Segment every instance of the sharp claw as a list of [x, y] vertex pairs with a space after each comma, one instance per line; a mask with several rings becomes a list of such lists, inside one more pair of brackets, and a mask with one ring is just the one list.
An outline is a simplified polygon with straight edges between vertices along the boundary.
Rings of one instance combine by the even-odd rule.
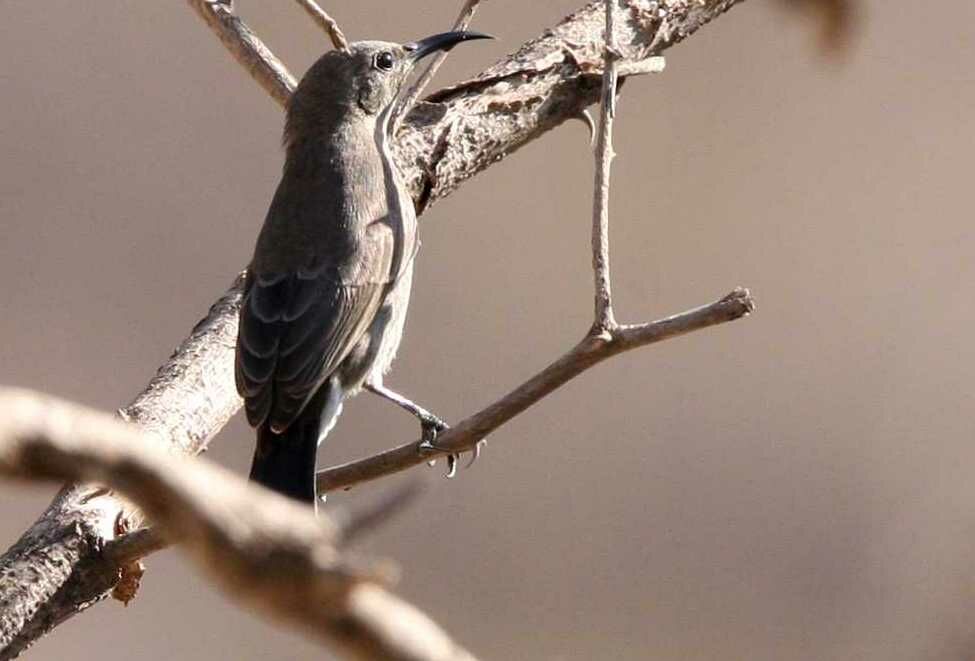
[[475, 462], [479, 459], [483, 444], [486, 444], [486, 439], [481, 439], [475, 443], [472, 449], [472, 454], [471, 458], [465, 467], [465, 470], [473, 466]]
[[471, 468], [476, 461], [479, 457], [480, 451], [479, 444], [475, 444], [472, 450], [472, 455], [470, 459], [465, 466], [465, 470]]
[[448, 471], [445, 475], [445, 479], [453, 479], [457, 472], [458, 459], [457, 455], [453, 454], [449, 454], [447, 457]]

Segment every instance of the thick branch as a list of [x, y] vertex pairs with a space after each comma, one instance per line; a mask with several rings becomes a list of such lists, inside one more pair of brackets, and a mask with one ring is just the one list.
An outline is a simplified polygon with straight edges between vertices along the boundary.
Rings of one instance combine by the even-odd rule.
[[[419, 210], [450, 193], [464, 181], [582, 111], [598, 100], [604, 53], [604, 3], [599, 1], [590, 3], [476, 77], [435, 93], [406, 117], [399, 132], [395, 156]], [[684, 39], [743, 0], [622, 0], [614, 34], [621, 58], [618, 62], [620, 75], [636, 75], [658, 70], [659, 61], [652, 57]], [[285, 104], [296, 83], [281, 63], [222, 0], [188, 0], [252, 77], [279, 102]]]
[[[604, 50], [604, 2], [591, 3], [473, 79], [435, 93], [411, 112], [398, 136], [397, 159], [420, 209], [455, 189], [462, 182], [556, 126], [579, 115], [599, 99]], [[634, 75], [659, 70], [660, 60], [653, 56], [696, 32], [699, 28], [743, 0], [670, 0], [666, 2], [620, 0], [619, 20], [614, 23], [614, 33], [620, 56], [618, 64], [621, 75]]]
[[[43, 633], [105, 596], [119, 579], [125, 562], [116, 562], [103, 552], [116, 533], [115, 525], [124, 505], [101, 487], [84, 484], [65, 488], [33, 526], [0, 559], [0, 659], [12, 659]], [[242, 278], [236, 280], [230, 290], [213, 305], [209, 312], [133, 402], [118, 414], [149, 432], [144, 438], [152, 439], [161, 447], [169, 447], [191, 454], [199, 453], [240, 407], [234, 386], [231, 355], [236, 336], [236, 320]]]
[[[603, 54], [603, 4], [591, 3], [472, 80], [441, 91], [410, 113], [398, 135], [396, 155], [419, 210], [449, 194], [467, 179], [597, 101]], [[102, 598], [118, 579], [120, 566], [101, 551], [115, 536], [115, 523], [123, 504], [99, 488], [85, 485], [65, 489], [31, 528], [0, 559], [0, 661], [12, 658], [51, 628]], [[123, 411], [123, 417], [155, 435], [160, 444], [189, 453], [200, 452], [241, 404], [233, 386], [232, 358], [240, 293], [239, 279], [214, 307], [135, 401]], [[742, 0], [670, 0], [665, 3], [625, 0], [615, 32], [622, 55], [620, 70], [624, 75], [650, 71], [657, 63], [650, 57], [684, 38]], [[233, 12], [228, 2], [217, 0], [188, 0], [244, 67], [272, 97], [284, 105], [294, 86], [294, 78]]]
[[[560, 358], [504, 397], [437, 436], [436, 445], [441, 454], [457, 454], [470, 449], [477, 442], [569, 381], [602, 361], [629, 350], [655, 343], [694, 331], [742, 318], [754, 310], [754, 302], [746, 289], [736, 289], [725, 297], [711, 304], [651, 323], [616, 327], [610, 331], [590, 333], [576, 346]], [[422, 450], [418, 441], [405, 444], [370, 457], [325, 469], [318, 474], [318, 489], [321, 493], [344, 488], [399, 472], [429, 460], [433, 454]]]
[[376, 584], [336, 549], [337, 529], [328, 517], [255, 485], [205, 460], [173, 454], [145, 439], [143, 433], [102, 413], [24, 391], [0, 389], [0, 475], [36, 480], [96, 480], [127, 495], [151, 517], [164, 537], [184, 547], [199, 567], [239, 601], [305, 631], [356, 658], [380, 660], [442, 661], [474, 659], [425, 615]]

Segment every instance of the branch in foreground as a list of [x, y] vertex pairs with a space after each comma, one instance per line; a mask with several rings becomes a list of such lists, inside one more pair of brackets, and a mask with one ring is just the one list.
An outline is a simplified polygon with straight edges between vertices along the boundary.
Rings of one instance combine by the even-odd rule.
[[0, 389], [0, 475], [37, 480], [96, 480], [123, 493], [146, 511], [166, 537], [186, 549], [198, 566], [238, 600], [305, 631], [358, 659], [438, 661], [474, 659], [425, 615], [375, 583], [336, 549], [337, 529], [327, 516], [316, 517], [309, 509], [251, 483], [205, 460], [175, 455], [146, 440], [141, 432], [105, 414], [25, 391]]
[[[609, 358], [627, 351], [744, 317], [754, 310], [754, 302], [748, 290], [739, 288], [713, 303], [660, 320], [644, 324], [618, 326], [612, 330], [591, 332], [576, 346], [556, 361], [501, 399], [445, 431], [436, 438], [437, 449], [444, 455], [455, 454], [468, 450], [477, 442], [584, 371]], [[319, 472], [317, 481], [319, 493], [345, 488], [399, 472], [429, 460], [434, 454], [420, 449], [420, 441], [402, 445], [367, 458], [328, 468]]]
[[[420, 212], [480, 171], [563, 122], [573, 118], [598, 99], [603, 49], [602, 1], [589, 4], [473, 79], [433, 95], [430, 103], [422, 103], [404, 120], [395, 153]], [[124, 504], [101, 489], [86, 484], [64, 489], [45, 512], [0, 559], [0, 661], [13, 658], [49, 630], [103, 598], [119, 579], [120, 565], [102, 552], [115, 537], [115, 523]], [[234, 387], [232, 364], [241, 283], [238, 279], [122, 415], [165, 446], [187, 453], [199, 453], [241, 405]], [[621, 75], [648, 72], [659, 64], [652, 56], [677, 43], [742, 0], [669, 0], [665, 6], [640, 0], [627, 0], [615, 31], [622, 58], [619, 63]], [[285, 104], [295, 83], [293, 77], [223, 0], [188, 0], [253, 78], [279, 103]]]
[[[376, 529], [399, 514], [424, 492], [423, 482], [411, 481], [404, 485], [380, 496], [378, 501], [346, 510], [334, 510], [329, 512], [336, 531], [336, 542], [346, 545]], [[123, 534], [106, 543], [102, 553], [105, 558], [118, 567], [125, 567], [169, 546], [169, 542], [157, 527], [147, 527]]]

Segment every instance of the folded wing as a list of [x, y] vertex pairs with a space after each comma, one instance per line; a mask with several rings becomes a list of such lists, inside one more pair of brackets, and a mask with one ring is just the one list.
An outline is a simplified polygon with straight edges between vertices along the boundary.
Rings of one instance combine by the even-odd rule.
[[343, 283], [334, 270], [322, 267], [316, 270], [301, 270], [291, 273], [253, 273], [248, 275], [241, 312], [236, 354], [236, 381], [238, 391], [244, 399], [248, 422], [255, 427], [267, 422], [274, 433], [281, 433], [292, 423], [325, 380], [329, 378], [371, 323], [381, 303], [385, 284], [368, 282], [357, 284]]

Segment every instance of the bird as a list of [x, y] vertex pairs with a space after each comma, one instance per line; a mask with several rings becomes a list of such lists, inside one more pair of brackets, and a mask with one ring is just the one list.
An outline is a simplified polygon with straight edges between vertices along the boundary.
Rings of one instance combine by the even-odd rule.
[[400, 93], [420, 59], [469, 40], [492, 38], [474, 31], [451, 31], [403, 44], [379, 41], [360, 41], [322, 55], [301, 79], [288, 103], [283, 140], [286, 156], [280, 180], [261, 229], [245, 277], [235, 354], [235, 380], [250, 425], [256, 429], [256, 445], [249, 479], [290, 498], [316, 504], [315, 473], [318, 446], [336, 423], [345, 400], [364, 389], [386, 398], [417, 417], [428, 448], [446, 425], [440, 418], [383, 385], [401, 340], [411, 291], [414, 262], [419, 246], [415, 208], [390, 153]]

